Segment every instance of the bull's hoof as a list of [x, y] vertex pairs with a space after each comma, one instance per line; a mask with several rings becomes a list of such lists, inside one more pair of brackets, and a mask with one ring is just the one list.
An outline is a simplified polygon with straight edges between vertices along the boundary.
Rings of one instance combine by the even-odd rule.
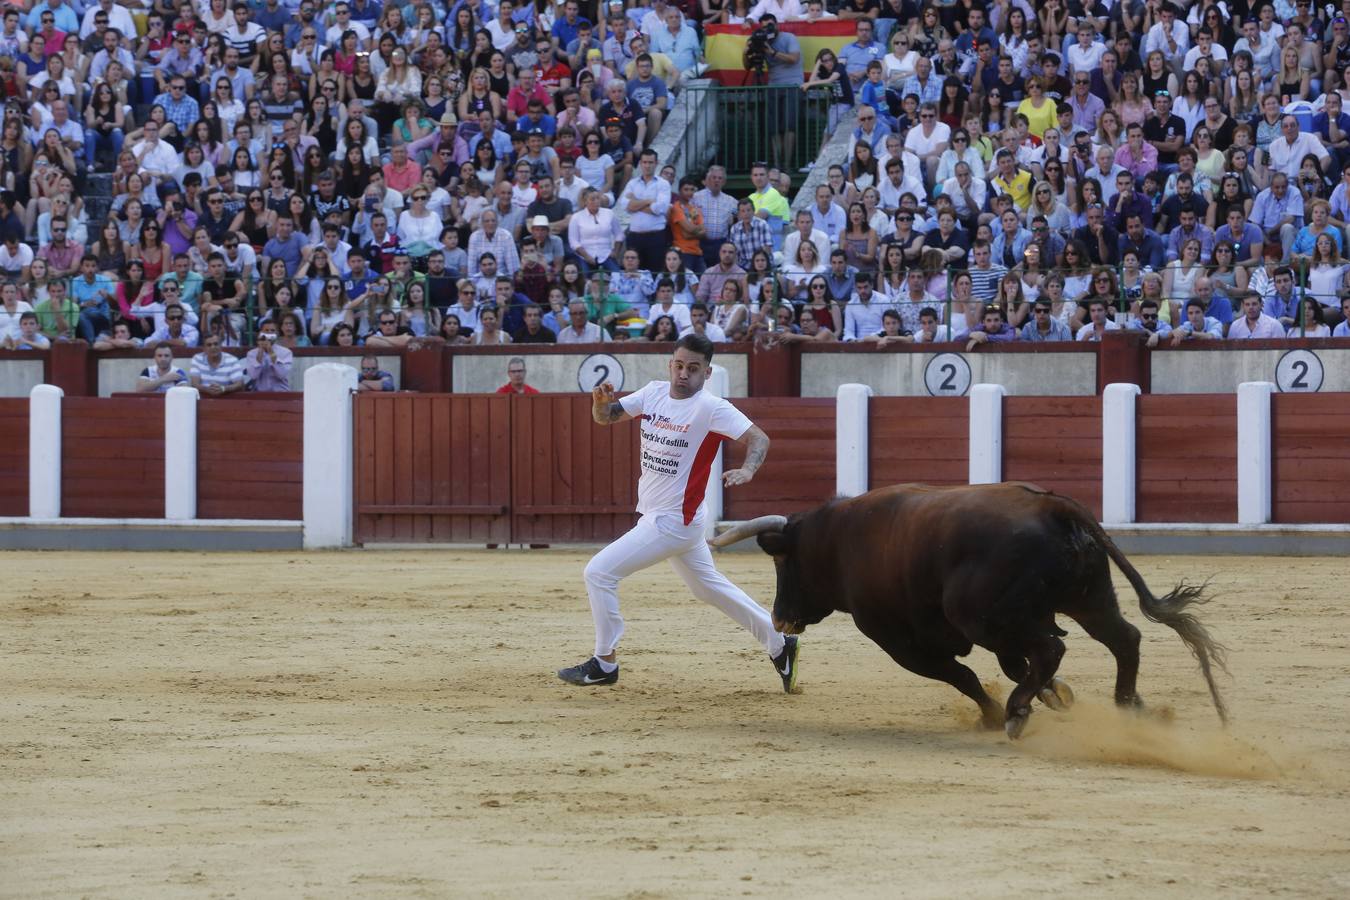
[[1038, 693], [1038, 697], [1044, 705], [1055, 711], [1062, 712], [1071, 708], [1075, 701], [1075, 696], [1069, 685], [1061, 679], [1054, 677], [1047, 686], [1043, 687]]
[[1031, 711], [1029, 707], [1023, 707], [1016, 710], [1013, 715], [1009, 716], [1006, 721], [1004, 726], [1006, 734], [1010, 740], [1017, 740], [1021, 735], [1025, 727]]

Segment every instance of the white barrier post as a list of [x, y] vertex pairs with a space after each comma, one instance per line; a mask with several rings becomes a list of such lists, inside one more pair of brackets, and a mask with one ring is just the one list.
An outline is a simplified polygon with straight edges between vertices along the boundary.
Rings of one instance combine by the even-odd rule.
[[[723, 466], [723, 450], [720, 445], [710, 468], [709, 478], [705, 493], [706, 516], [705, 535], [709, 539], [715, 536], [717, 523], [722, 519], [724, 505]], [[725, 397], [729, 391], [729, 380], [725, 367], [713, 365], [703, 388], [716, 397]]]
[[858, 496], [869, 491], [869, 399], [873, 392], [869, 385], [851, 383], [839, 386], [836, 397], [836, 494], [846, 497]]
[[1136, 399], [1141, 393], [1139, 386], [1132, 383], [1115, 383], [1105, 386], [1102, 398], [1102, 522], [1113, 524], [1133, 523], [1136, 518], [1137, 484], [1137, 452]]
[[322, 363], [305, 371], [303, 437], [303, 546], [307, 549], [348, 547], [352, 543], [353, 493], [353, 395], [358, 385], [358, 371], [350, 366], [333, 363]]
[[1237, 455], [1238, 523], [1244, 525], [1268, 524], [1271, 519], [1273, 491], [1272, 468], [1272, 431], [1271, 398], [1277, 387], [1270, 382], [1247, 382], [1239, 385], [1237, 399]]
[[969, 484], [994, 484], [1002, 481], [1002, 409], [1005, 390], [1001, 384], [976, 384], [971, 389], [969, 399]]
[[198, 437], [197, 432], [198, 390], [190, 386], [180, 385], [170, 389], [165, 395], [165, 518], [171, 520], [190, 520], [196, 518], [197, 511]]
[[29, 426], [29, 517], [34, 518], [59, 518], [61, 514], [62, 444], [62, 411], [63, 389], [52, 385], [42, 384], [33, 387], [30, 393]]

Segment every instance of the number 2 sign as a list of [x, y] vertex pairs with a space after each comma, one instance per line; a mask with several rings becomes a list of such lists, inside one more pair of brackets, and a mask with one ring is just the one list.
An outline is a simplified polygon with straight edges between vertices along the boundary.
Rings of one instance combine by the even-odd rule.
[[586, 393], [595, 387], [607, 381], [611, 383], [616, 392], [621, 391], [624, 385], [624, 369], [616, 358], [607, 354], [592, 354], [584, 359], [579, 366], [578, 375], [579, 388]]
[[1282, 354], [1277, 364], [1275, 376], [1277, 387], [1282, 392], [1320, 392], [1324, 377], [1324, 370], [1320, 358], [1312, 351], [1304, 349], [1295, 349]]
[[924, 377], [925, 385], [929, 394], [933, 396], [964, 396], [969, 390], [972, 378], [969, 363], [961, 355], [953, 353], [942, 353], [933, 357], [926, 366]]

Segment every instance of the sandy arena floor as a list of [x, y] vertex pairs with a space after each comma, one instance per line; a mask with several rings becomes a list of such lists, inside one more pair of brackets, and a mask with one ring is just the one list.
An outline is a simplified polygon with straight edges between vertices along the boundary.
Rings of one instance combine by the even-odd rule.
[[[728, 897], [1254, 896], [1350, 896], [1350, 610], [1341, 560], [1139, 558], [1139, 566], [1156, 591], [1180, 577], [1213, 575], [1220, 594], [1205, 619], [1231, 650], [1233, 731], [1222, 733], [1188, 652], [1171, 631], [1144, 622], [1130, 594], [1126, 614], [1145, 631], [1141, 692], [1159, 714], [1145, 719], [1118, 714], [1108, 701], [1114, 667], [1106, 650], [1074, 629], [1062, 670], [1080, 701], [1067, 716], [1038, 707], [1022, 743], [975, 730], [975, 707], [948, 687], [903, 672], [839, 616], [806, 631], [801, 696], [786, 696], [757, 646], [718, 613], [691, 600], [667, 567], [647, 571], [627, 585], [623, 679], [616, 689], [579, 690], [556, 681], [552, 669], [584, 658], [592, 638], [578, 552], [433, 552], [306, 555], [0, 554], [0, 894], [6, 897], [441, 896]], [[771, 564], [757, 553], [723, 556], [724, 569], [764, 602], [771, 602]], [[998, 674], [993, 657], [976, 650], [971, 663], [988, 682]]]

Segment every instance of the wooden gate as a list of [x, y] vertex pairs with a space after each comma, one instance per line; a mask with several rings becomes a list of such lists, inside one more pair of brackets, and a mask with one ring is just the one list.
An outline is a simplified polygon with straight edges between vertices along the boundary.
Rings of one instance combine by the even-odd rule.
[[[464, 543], [592, 543], [609, 541], [633, 527], [640, 466], [636, 422], [598, 428], [591, 418], [591, 400], [587, 395], [359, 395], [355, 401], [355, 542]], [[781, 440], [776, 459], [755, 482], [778, 487], [761, 494], [729, 493], [729, 513], [741, 515], [760, 507], [785, 512], [828, 499], [833, 487], [833, 401], [736, 400]], [[727, 465], [738, 464], [738, 452], [729, 456]]]
[[511, 468], [511, 397], [505, 395], [365, 394], [355, 397], [354, 451], [354, 537], [356, 542], [506, 543], [510, 540]]
[[155, 398], [107, 398], [67, 397], [62, 400], [62, 421], [61, 516], [68, 517], [162, 518], [164, 514], [164, 405]]
[[0, 516], [24, 517], [28, 515], [29, 509], [28, 485], [29, 481], [29, 398], [0, 398], [0, 434], [3, 438], [4, 451], [0, 453]]

